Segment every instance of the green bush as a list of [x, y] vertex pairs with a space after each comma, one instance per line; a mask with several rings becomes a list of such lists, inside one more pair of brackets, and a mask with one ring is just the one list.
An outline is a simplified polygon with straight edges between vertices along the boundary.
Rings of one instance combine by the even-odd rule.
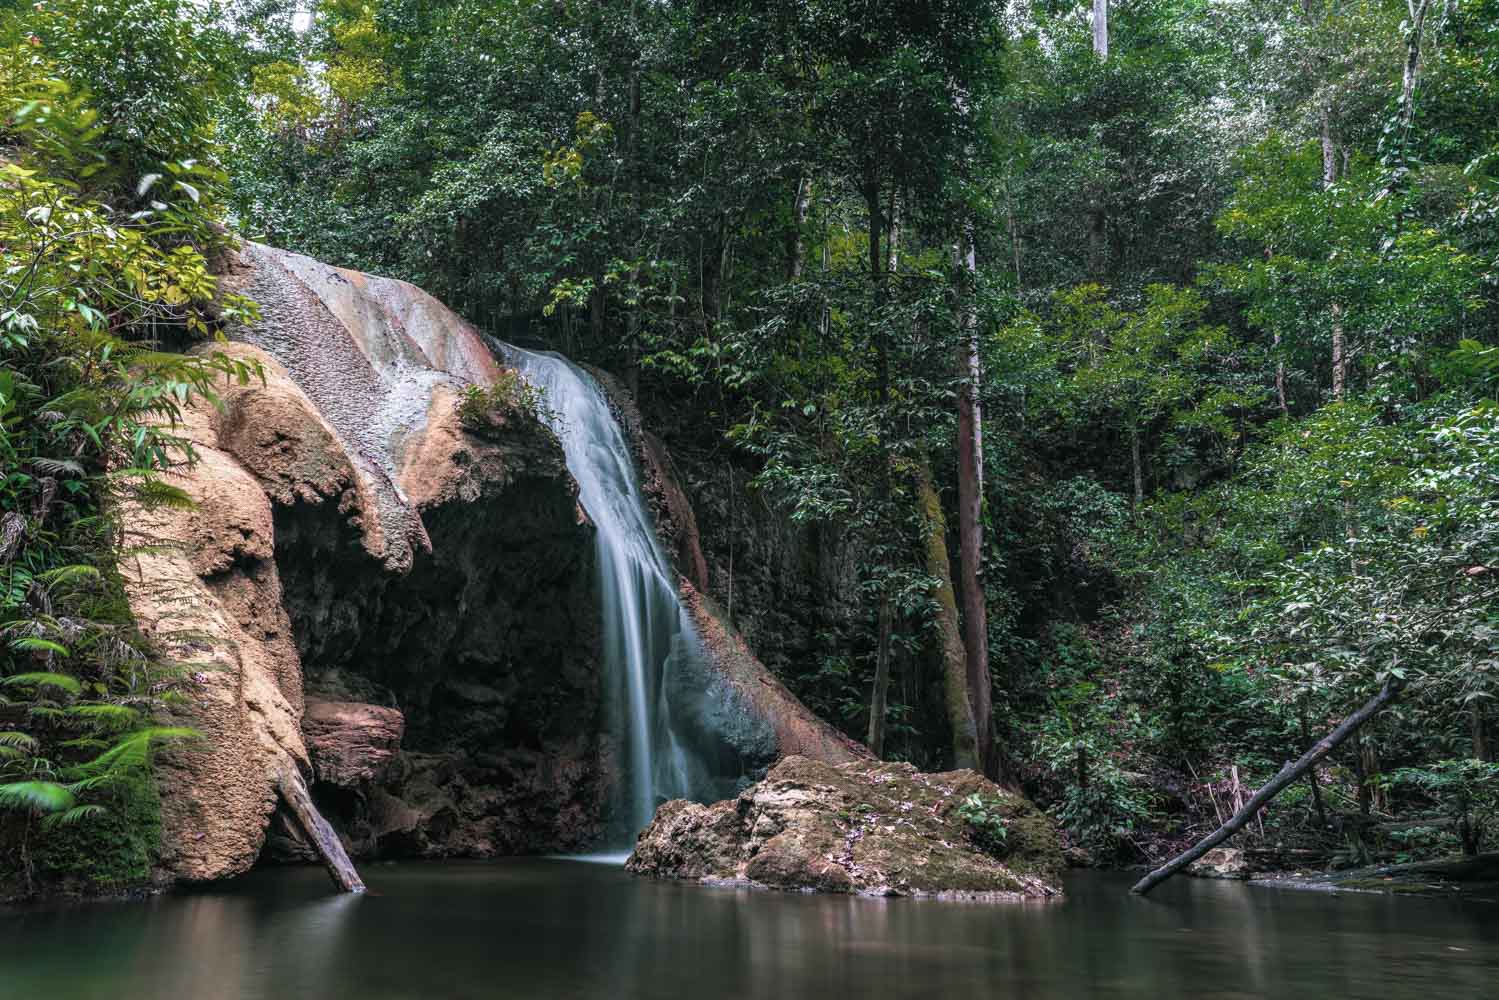
[[504, 371], [487, 387], [476, 385], [468, 386], [460, 400], [458, 413], [461, 423], [470, 430], [481, 431], [492, 428], [513, 416], [545, 423], [555, 420], [555, 414], [547, 404], [545, 388], [531, 383], [517, 370], [509, 369]]

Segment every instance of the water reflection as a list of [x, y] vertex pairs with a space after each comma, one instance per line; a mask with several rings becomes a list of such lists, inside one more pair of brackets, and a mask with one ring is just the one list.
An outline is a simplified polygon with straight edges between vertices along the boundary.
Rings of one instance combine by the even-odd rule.
[[172, 897], [147, 903], [0, 914], [0, 997], [333, 998], [457, 997], [922, 997], [957, 995], [1063, 997], [1094, 995], [1221, 998], [1259, 996], [1475, 997], [1489, 995], [1499, 967], [1499, 909], [1492, 904], [1297, 893], [1187, 880], [1164, 886], [1147, 901], [1126, 896], [1128, 879], [1084, 873], [1069, 880], [1069, 897], [1058, 903], [1011, 906], [779, 894], [637, 881], [610, 866], [540, 859], [496, 863], [380, 866], [369, 871], [370, 897], [330, 896], [320, 870], [258, 872], [226, 892]]

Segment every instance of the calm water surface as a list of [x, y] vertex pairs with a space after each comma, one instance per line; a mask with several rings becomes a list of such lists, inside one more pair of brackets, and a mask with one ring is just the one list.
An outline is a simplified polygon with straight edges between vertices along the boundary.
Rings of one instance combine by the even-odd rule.
[[365, 870], [371, 896], [331, 896], [320, 869], [258, 871], [223, 891], [166, 897], [141, 903], [0, 912], [0, 997], [207, 1000], [250, 998], [353, 998], [892, 997], [1330, 997], [1408, 998], [1499, 997], [1499, 905], [1485, 902], [1326, 895], [1178, 878], [1144, 901], [1126, 896], [1129, 878], [1096, 873], [1072, 874], [1065, 902], [994, 905], [796, 895], [642, 882], [609, 865], [528, 859], [489, 863], [374, 866]]

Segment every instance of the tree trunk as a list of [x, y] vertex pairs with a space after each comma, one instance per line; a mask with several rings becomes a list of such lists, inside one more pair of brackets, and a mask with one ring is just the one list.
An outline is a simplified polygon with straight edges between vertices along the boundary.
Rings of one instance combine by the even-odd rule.
[[1386, 682], [1378, 693], [1296, 761], [1286, 763], [1278, 774], [1258, 791], [1239, 811], [1218, 829], [1188, 850], [1143, 878], [1132, 887], [1131, 892], [1144, 895], [1160, 883], [1196, 860], [1243, 828], [1271, 800], [1353, 734], [1362, 725], [1398, 697], [1404, 683], [1391, 679]]
[[887, 698], [890, 675], [890, 663], [892, 620], [892, 608], [888, 594], [882, 594], [878, 615], [878, 629], [875, 676], [871, 696], [867, 746], [876, 759], [882, 759], [887, 719]]
[[803, 275], [806, 250], [805, 227], [809, 213], [813, 189], [813, 183], [810, 177], [803, 176], [798, 179], [794, 202], [793, 225], [789, 250], [788, 279], [792, 281], [798, 281]]
[[1092, 34], [1093, 38], [1093, 50], [1096, 56], [1102, 61], [1107, 60], [1109, 47], [1108, 30], [1108, 0], [1093, 0]]
[[1130, 429], [1131, 460], [1132, 464], [1134, 506], [1137, 511], [1143, 504], [1143, 475], [1139, 427], [1132, 423]]
[[321, 859], [334, 883], [342, 892], [365, 893], [365, 886], [336, 833], [315, 807], [304, 779], [295, 764], [287, 761], [278, 775], [277, 788], [281, 796]]
[[966, 227], [957, 254], [968, 287], [962, 313], [963, 342], [959, 370], [962, 385], [958, 401], [957, 475], [959, 531], [959, 587], [962, 603], [969, 698], [976, 729], [979, 758], [985, 773], [994, 778], [999, 775], [993, 722], [992, 683], [989, 660], [985, 595], [980, 577], [982, 545], [982, 414], [980, 398], [981, 367], [977, 315], [973, 300], [977, 271], [973, 235]]
[[959, 632], [957, 608], [951, 580], [951, 572], [946, 540], [946, 525], [939, 498], [931, 482], [930, 470], [924, 461], [916, 472], [916, 499], [922, 516], [926, 569], [927, 574], [939, 581], [931, 594], [937, 606], [937, 624], [941, 645], [946, 710], [952, 734], [953, 763], [954, 769], [979, 768], [977, 727], [969, 698], [965, 649]]
[[1482, 700], [1474, 699], [1469, 705], [1472, 756], [1476, 759], [1484, 761], [1492, 761], [1492, 755]]
[[[1332, 392], [1335, 402], [1344, 399], [1346, 384], [1346, 346], [1343, 322], [1343, 306], [1339, 301], [1333, 301], [1330, 306], [1331, 342]], [[1332, 135], [1330, 108], [1325, 105], [1320, 109], [1320, 138], [1323, 166], [1323, 190], [1331, 188], [1336, 182], [1338, 174], [1337, 148]]]

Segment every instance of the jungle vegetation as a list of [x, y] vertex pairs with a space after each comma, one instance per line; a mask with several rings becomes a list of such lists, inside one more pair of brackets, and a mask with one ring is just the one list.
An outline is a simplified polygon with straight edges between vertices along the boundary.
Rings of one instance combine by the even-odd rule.
[[414, 281], [496, 336], [528, 338], [621, 373], [642, 397], [672, 399], [705, 445], [751, 471], [755, 491], [795, 522], [835, 526], [857, 542], [860, 603], [815, 659], [783, 678], [813, 708], [883, 754], [929, 767], [976, 766], [1028, 790], [1096, 861], [1137, 861], [1218, 823], [1282, 765], [1389, 683], [1401, 696], [1264, 813], [1250, 838], [1335, 851], [1338, 862], [1483, 849], [1499, 800], [1494, 744], [1499, 577], [1499, 4], [1494, 0], [1099, 0], [1095, 3], [837, 0], [249, 0], [53, 0], [2, 6], [0, 409], [6, 467], [1, 595], [4, 804], [64, 819], [111, 806], [113, 761], [148, 759], [151, 706], [174, 688], [131, 635], [113, 574], [128, 548], [128, 503], [178, 501], [159, 473], [192, 457], [161, 420], [221, 377], [254, 377], [206, 353], [163, 354], [214, 334], [212, 256], [237, 233], [336, 263]]

